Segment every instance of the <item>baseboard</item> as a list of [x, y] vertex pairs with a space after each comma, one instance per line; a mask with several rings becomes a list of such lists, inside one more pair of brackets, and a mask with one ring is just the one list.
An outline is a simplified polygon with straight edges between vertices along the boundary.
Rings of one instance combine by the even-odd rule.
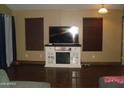
[[106, 65], [104, 66], [109, 65], [114, 66], [118, 65], [122, 65], [122, 63], [120, 62], [81, 62], [82, 65], [88, 65], [86, 66], [93, 65]]
[[19, 60], [15, 62], [17, 63], [15, 64], [37, 64], [44, 65], [45, 63], [45, 61], [35, 61], [23, 60]]
[[[122, 64], [122, 62], [81, 62], [82, 67], [84, 65], [85, 66], [96, 65], [100, 66], [98, 65], [104, 65], [107, 66], [105, 65], [117, 66], [117, 65], [121, 66]], [[20, 60], [16, 61], [16, 64], [36, 64], [45, 65], [45, 61], [31, 61], [23, 60]]]

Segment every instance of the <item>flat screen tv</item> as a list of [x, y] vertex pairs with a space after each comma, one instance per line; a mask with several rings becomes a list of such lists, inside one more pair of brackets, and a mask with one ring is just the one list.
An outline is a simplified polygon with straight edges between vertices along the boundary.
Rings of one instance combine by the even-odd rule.
[[67, 44], [74, 43], [79, 43], [78, 37], [79, 39], [78, 27], [72, 26], [50, 26], [49, 29], [49, 43], [54, 43], [63, 44], [67, 43], [65, 44], [69, 43]]

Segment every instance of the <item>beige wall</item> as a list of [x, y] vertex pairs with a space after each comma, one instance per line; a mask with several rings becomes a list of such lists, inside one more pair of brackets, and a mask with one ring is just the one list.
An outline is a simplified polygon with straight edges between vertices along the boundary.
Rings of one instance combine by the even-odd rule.
[[4, 13], [9, 15], [13, 15], [12, 14], [11, 8], [10, 10], [6, 5], [0, 4], [0, 13]]
[[83, 24], [82, 19], [84, 17], [103, 17], [103, 51], [99, 52], [82, 52], [81, 59], [84, 62], [120, 62], [121, 56], [121, 42], [122, 24], [122, 20], [123, 10], [115, 10], [109, 11], [109, 13], [105, 15], [104, 16], [97, 13], [97, 10], [58, 10], [35, 10], [29, 11], [13, 11], [13, 15], [15, 16], [16, 26], [16, 30], [17, 48], [17, 59], [20, 60], [25, 60], [40, 61], [44, 61], [45, 59], [44, 51], [26, 51], [25, 48], [25, 23], [24, 18], [29, 17], [44, 17], [44, 37], [45, 37], [44, 41], [47, 45], [49, 38], [48, 34], [49, 26], [59, 25], [58, 26], [62, 25], [66, 25], [73, 26], [74, 25], [79, 27], [80, 33], [80, 44], [82, 44], [82, 22]]

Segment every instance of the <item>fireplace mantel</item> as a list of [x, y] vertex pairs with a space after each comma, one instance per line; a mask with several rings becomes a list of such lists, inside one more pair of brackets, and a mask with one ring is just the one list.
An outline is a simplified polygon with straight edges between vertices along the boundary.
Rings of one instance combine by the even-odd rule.
[[[80, 58], [80, 49], [81, 45], [77, 44], [66, 45], [52, 44], [47, 44], [49, 45], [45, 45], [45, 54], [46, 60], [45, 67], [65, 67], [69, 68], [67, 67], [75, 68], [79, 68], [81, 67]], [[60, 60], [61, 62], [58, 61]], [[67, 58], [66, 56], [67, 54]], [[58, 58], [59, 57], [61, 58]], [[70, 62], [67, 62], [68, 61]]]

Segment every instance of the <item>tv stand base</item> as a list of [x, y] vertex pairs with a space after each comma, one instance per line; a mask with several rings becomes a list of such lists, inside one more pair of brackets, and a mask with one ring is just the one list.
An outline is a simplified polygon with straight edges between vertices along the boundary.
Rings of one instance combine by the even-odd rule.
[[81, 55], [80, 50], [81, 52], [80, 47], [79, 45], [72, 45], [68, 46], [64, 45], [63, 46], [59, 45], [55, 46], [57, 45], [53, 46], [55, 45], [46, 45], [45, 48], [45, 56], [46, 58], [45, 67], [61, 67], [76, 68], [81, 68], [80, 55], [80, 53]]
[[45, 67], [55, 67], [68, 68], [81, 68], [81, 65], [79, 63], [78, 65], [72, 64], [46, 64]]

